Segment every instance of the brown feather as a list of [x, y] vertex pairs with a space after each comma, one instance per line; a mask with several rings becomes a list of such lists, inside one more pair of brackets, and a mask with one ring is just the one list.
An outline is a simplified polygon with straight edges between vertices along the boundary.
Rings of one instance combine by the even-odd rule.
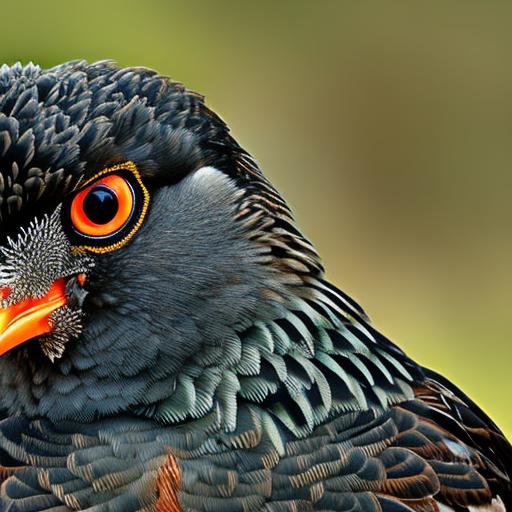
[[181, 512], [181, 508], [178, 501], [177, 493], [181, 486], [181, 471], [175, 458], [170, 453], [164, 463], [159, 469], [157, 479], [157, 489], [159, 497], [156, 506], [156, 512]]

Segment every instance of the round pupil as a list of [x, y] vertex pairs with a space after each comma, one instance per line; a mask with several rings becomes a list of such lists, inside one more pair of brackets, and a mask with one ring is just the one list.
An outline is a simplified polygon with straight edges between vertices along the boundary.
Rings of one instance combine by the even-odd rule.
[[87, 194], [83, 202], [83, 211], [91, 221], [97, 224], [106, 224], [114, 218], [118, 210], [118, 200], [114, 191], [110, 188], [104, 185], [97, 185]]

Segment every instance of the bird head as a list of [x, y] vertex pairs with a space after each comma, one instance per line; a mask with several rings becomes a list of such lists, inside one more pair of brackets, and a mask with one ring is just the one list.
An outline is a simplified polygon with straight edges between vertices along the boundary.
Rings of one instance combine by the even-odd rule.
[[219, 386], [229, 395], [229, 375], [241, 355], [241, 334], [257, 323], [274, 317], [306, 280], [323, 272], [315, 250], [294, 226], [289, 209], [246, 152], [232, 138], [225, 123], [204, 105], [203, 97], [147, 69], [121, 69], [108, 62], [95, 63], [73, 62], [46, 71], [34, 65], [0, 67], [0, 407], [13, 412], [46, 416], [55, 421], [65, 419], [85, 420], [128, 410], [174, 422], [205, 415], [214, 408]]

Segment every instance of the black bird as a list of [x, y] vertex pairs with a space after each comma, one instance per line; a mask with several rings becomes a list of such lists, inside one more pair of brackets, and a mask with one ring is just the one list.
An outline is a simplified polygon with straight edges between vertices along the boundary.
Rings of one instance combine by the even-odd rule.
[[290, 210], [247, 152], [232, 137], [225, 123], [204, 105], [203, 97], [144, 67], [121, 69], [109, 62], [72, 62], [47, 70], [34, 65], [0, 67], [0, 482], [0, 510], [9, 512], [256, 511], [473, 512], [512, 511], [512, 448], [498, 428], [472, 401], [446, 379], [419, 365], [371, 325], [361, 307], [326, 280], [316, 249], [296, 228]]

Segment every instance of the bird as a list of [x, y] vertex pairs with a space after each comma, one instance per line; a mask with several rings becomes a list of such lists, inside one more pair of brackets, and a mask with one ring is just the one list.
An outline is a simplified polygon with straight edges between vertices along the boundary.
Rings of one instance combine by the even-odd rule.
[[50, 68], [19, 64], [0, 66], [0, 510], [8, 512], [133, 512], [137, 511], [272, 512], [512, 512], [512, 448], [503, 433], [474, 402], [446, 378], [414, 361], [375, 327], [359, 304], [327, 280], [319, 254], [295, 223], [290, 208], [249, 153], [240, 146], [221, 117], [208, 108], [203, 96], [148, 68], [124, 68], [111, 61], [89, 62], [76, 60]]

